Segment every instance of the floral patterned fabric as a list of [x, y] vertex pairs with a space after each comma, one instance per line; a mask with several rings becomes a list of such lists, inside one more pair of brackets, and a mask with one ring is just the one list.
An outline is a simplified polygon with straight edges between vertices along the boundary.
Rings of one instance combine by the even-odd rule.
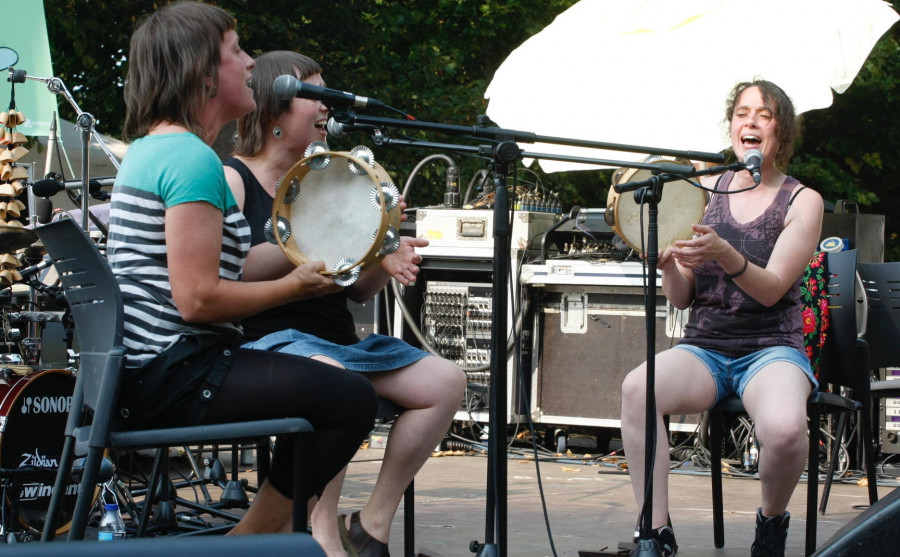
[[820, 368], [820, 359], [830, 326], [830, 316], [827, 293], [828, 272], [825, 252], [816, 252], [808, 265], [801, 281], [801, 299], [803, 303], [803, 324], [804, 346], [814, 374], [818, 379]]

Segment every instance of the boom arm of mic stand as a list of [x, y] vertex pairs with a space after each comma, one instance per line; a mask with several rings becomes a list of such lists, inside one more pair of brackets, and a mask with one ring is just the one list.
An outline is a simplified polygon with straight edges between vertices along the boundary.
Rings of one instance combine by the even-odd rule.
[[[62, 79], [55, 77], [48, 78], [25, 75], [24, 79], [38, 81], [46, 84], [48, 91], [54, 94], [62, 95], [67, 101], [76, 113], [80, 119], [84, 113], [79, 106], [67, 88]], [[96, 135], [97, 142], [101, 148], [110, 160], [114, 167], [118, 170], [120, 166], [118, 159], [112, 153], [99, 134]], [[90, 115], [90, 123], [91, 131], [96, 133], [93, 123], [93, 116]], [[88, 183], [85, 176], [84, 183]]]
[[[617, 193], [622, 193], [639, 189], [643, 187], [655, 186], [656, 184], [685, 179], [685, 178], [720, 174], [730, 170], [742, 170], [746, 169], [746, 164], [742, 162], [737, 162], [729, 165], [711, 167], [707, 169], [697, 170], [692, 167], [684, 165], [662, 164], [648, 164], [644, 167], [652, 170], [655, 175], [645, 180], [624, 183], [615, 185], [613, 190]], [[685, 168], [690, 169], [690, 172], [677, 172], [681, 168]]]
[[[621, 167], [636, 168], [662, 172], [686, 175], [695, 170], [692, 166], [667, 163], [649, 163], [580, 157], [523, 151], [520, 157], [527, 158], [593, 164], [612, 167]], [[484, 145], [476, 147], [458, 144], [451, 144], [409, 139], [400, 139], [385, 135], [373, 135], [372, 138], [376, 145], [383, 146], [393, 146], [414, 147], [445, 150], [481, 156], [485, 158], [492, 158], [492, 149], [490, 145]]]
[[[89, 183], [90, 173], [89, 169], [90, 153], [90, 144], [95, 133], [94, 119], [93, 115], [82, 111], [62, 80], [56, 77], [50, 78], [38, 78], [26, 75], [25, 78], [45, 82], [49, 91], [55, 94], [62, 94], [77, 113], [76, 124], [82, 131], [82, 149], [81, 172], [82, 184], [88, 185], [82, 188], [82, 227], [85, 232], [89, 231]], [[96, 134], [97, 142], [118, 171], [120, 166], [119, 162], [111, 152], [100, 135]]]
[[[460, 126], [427, 122], [416, 120], [407, 120], [359, 115], [346, 111], [339, 111], [332, 114], [335, 121], [345, 124], [366, 124], [381, 127], [392, 127], [442, 133], [449, 135], [486, 139], [497, 142], [510, 140], [519, 143], [546, 143], [570, 146], [640, 153], [711, 162], [725, 162], [724, 154], [717, 153], [677, 150], [566, 138], [540, 135], [530, 132], [486, 126]], [[570, 158], [558, 158], [554, 155], [531, 154], [527, 157], [616, 166], [635, 167], [633, 163], [611, 165], [606, 162], [597, 163], [590, 159], [583, 161], [576, 157]]]

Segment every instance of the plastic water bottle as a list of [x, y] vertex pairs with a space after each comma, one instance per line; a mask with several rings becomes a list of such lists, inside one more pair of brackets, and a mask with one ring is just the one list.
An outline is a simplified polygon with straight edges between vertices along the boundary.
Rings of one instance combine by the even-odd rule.
[[125, 526], [124, 521], [120, 513], [118, 503], [105, 504], [104, 514], [101, 516], [98, 532], [98, 540], [103, 541], [108, 541], [125, 538]]

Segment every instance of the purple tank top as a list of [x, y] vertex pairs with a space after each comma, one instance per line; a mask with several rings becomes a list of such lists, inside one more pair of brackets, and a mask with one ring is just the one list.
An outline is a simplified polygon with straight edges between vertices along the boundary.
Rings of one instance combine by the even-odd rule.
[[[725, 278], [725, 272], [717, 262], [710, 261], [694, 269], [695, 283], [694, 299], [681, 343], [694, 345], [736, 357], [744, 356], [760, 349], [775, 346], [788, 346], [803, 350], [802, 321], [799, 281], [773, 306], [767, 307], [750, 297], [731, 279]], [[753, 264], [765, 267], [782, 230], [793, 192], [799, 182], [789, 175], [768, 208], [757, 218], [747, 223], [738, 223], [732, 216], [730, 208], [730, 195], [713, 195], [702, 222], [714, 229], [719, 236], [731, 244]], [[717, 189], [727, 189], [734, 174], [730, 172], [722, 176]]]

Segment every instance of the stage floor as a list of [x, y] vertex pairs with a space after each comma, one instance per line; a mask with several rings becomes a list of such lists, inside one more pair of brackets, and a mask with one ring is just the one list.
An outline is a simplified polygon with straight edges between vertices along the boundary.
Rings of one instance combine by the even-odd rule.
[[[522, 455], [526, 451], [509, 452], [507, 502], [508, 508], [507, 555], [517, 557], [589, 557], [616, 553], [618, 544], [631, 538], [637, 515], [628, 474], [614, 463], [583, 463], [584, 452], [575, 447], [571, 457], [540, 462], [540, 486], [534, 461]], [[444, 452], [431, 457], [415, 480], [415, 552], [434, 557], [471, 557], [470, 541], [485, 542], [487, 457], [481, 453]], [[728, 557], [747, 556], [754, 536], [755, 511], [759, 504], [759, 482], [754, 478], [724, 477], [725, 548], [714, 549], [709, 470], [692, 468], [670, 474], [671, 516], [679, 546], [678, 556]], [[818, 515], [818, 547], [822, 548], [836, 531], [867, 508], [867, 488], [851, 481], [834, 483], [825, 516]], [[371, 491], [384, 456], [384, 449], [361, 448], [349, 466], [340, 506], [342, 514], [360, 509]], [[787, 556], [803, 556], [806, 521], [805, 517], [806, 479], [795, 490], [789, 510], [792, 516], [787, 545]], [[404, 509], [402, 503], [393, 522], [390, 550], [395, 557], [403, 556], [403, 527]], [[256, 476], [248, 451], [241, 466], [241, 476], [255, 486]], [[885, 476], [878, 493], [883, 498], [898, 484], [896, 476]], [[192, 500], [198, 493], [185, 487], [178, 494]], [[220, 454], [226, 470], [230, 470], [230, 450]], [[208, 488], [214, 502], [222, 493], [217, 487]], [[546, 504], [549, 532], [541, 500], [541, 487]], [[89, 528], [87, 540], [97, 535]], [[231, 509], [238, 516], [244, 511]]]
[[[637, 517], [633, 494], [627, 474], [611, 465], [585, 465], [573, 460], [540, 463], [540, 474], [553, 546], [557, 556], [579, 557], [579, 552], [615, 552], [619, 543], [631, 539]], [[486, 455], [432, 456], [417, 477], [415, 513], [416, 550], [434, 555], [460, 557], [470, 555], [470, 540], [485, 541]], [[681, 556], [747, 556], [754, 536], [755, 512], [760, 503], [758, 479], [724, 479], [725, 548], [714, 549], [709, 471], [695, 470], [670, 475], [671, 515]], [[554, 555], [542, 507], [538, 473], [534, 461], [517, 457], [508, 461], [508, 512], [507, 555], [540, 557]], [[866, 487], [849, 483], [834, 483], [825, 515], [818, 518], [818, 547], [822, 546], [841, 527], [864, 510], [868, 503]], [[344, 513], [357, 509], [363, 504], [375, 481], [383, 450], [360, 450], [349, 469], [340, 507]], [[806, 521], [805, 517], [806, 481], [796, 488], [790, 507], [791, 522], [787, 546], [787, 555], [803, 556]], [[403, 555], [403, 505], [395, 517], [390, 545], [391, 555]], [[895, 481], [889, 478], [878, 494], [883, 496], [893, 490]]]

